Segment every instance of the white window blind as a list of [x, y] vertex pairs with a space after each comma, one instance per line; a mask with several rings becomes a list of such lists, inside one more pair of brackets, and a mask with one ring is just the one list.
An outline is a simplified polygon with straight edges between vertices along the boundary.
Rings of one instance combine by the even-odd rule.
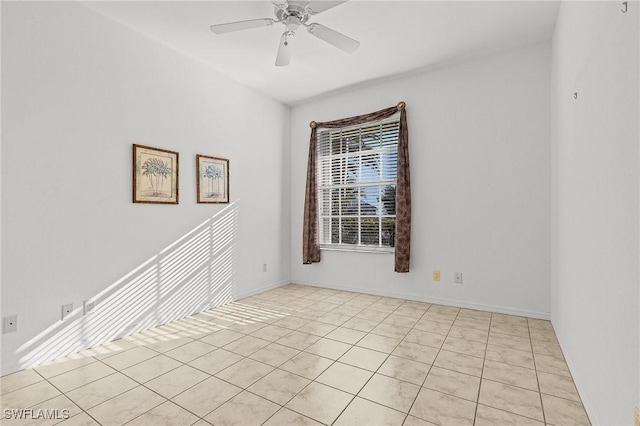
[[395, 204], [399, 119], [394, 119], [366, 123], [362, 125], [322, 131], [318, 133], [318, 168], [319, 232], [321, 248], [372, 251], [393, 251], [395, 236]]

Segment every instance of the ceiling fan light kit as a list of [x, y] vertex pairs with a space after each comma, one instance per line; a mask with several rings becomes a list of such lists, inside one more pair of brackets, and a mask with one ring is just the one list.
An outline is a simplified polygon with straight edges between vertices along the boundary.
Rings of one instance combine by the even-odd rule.
[[274, 2], [276, 20], [269, 18], [254, 19], [213, 25], [210, 28], [213, 33], [219, 34], [255, 28], [270, 26], [276, 23], [282, 23], [286, 29], [281, 37], [275, 63], [276, 67], [289, 65], [291, 58], [292, 42], [296, 34], [296, 30], [301, 26], [305, 26], [310, 34], [348, 53], [354, 53], [361, 43], [339, 32], [317, 23], [306, 24], [310, 17], [347, 1], [319, 1], [313, 2], [309, 0], [291, 0], [282, 2]]

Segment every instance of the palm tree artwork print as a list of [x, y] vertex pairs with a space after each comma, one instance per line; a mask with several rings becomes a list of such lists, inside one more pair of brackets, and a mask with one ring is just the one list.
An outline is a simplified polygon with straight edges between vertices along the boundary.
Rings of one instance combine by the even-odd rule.
[[148, 186], [143, 184], [142, 195], [146, 197], [155, 197], [166, 198], [171, 195], [170, 190], [171, 186], [170, 182], [165, 186], [165, 181], [171, 179], [172, 171], [171, 159], [167, 158], [152, 156], [147, 156], [143, 154], [141, 160], [145, 161], [141, 164], [142, 176], [148, 178]]
[[[222, 171], [220, 166], [215, 165], [207, 165], [202, 177], [207, 179], [208, 183], [208, 191], [203, 194], [205, 198], [209, 198], [216, 199], [222, 197], [224, 194], [220, 190], [220, 181], [223, 177]], [[215, 188], [214, 186], [214, 182], [216, 182]]]
[[225, 159], [201, 155], [197, 155], [198, 203], [229, 203], [229, 198], [228, 167], [229, 162]]
[[134, 144], [133, 147], [133, 203], [178, 204], [178, 179], [179, 153], [174, 151]]
[[148, 157], [141, 166], [142, 171], [142, 175], [148, 177], [149, 185], [146, 190], [143, 190], [143, 195], [151, 197], [167, 197], [171, 194], [164, 190], [165, 179], [170, 178], [172, 170], [170, 163], [170, 160], [164, 159], [157, 157]]

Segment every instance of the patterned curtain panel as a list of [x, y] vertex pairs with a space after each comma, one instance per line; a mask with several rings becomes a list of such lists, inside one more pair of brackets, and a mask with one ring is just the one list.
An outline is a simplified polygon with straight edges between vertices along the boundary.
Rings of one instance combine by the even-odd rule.
[[395, 261], [395, 272], [409, 272], [410, 253], [411, 199], [409, 166], [408, 133], [406, 115], [406, 105], [401, 101], [398, 105], [368, 114], [326, 122], [310, 122], [311, 132], [307, 173], [303, 229], [303, 264], [320, 263], [320, 249], [318, 233], [317, 168], [317, 128], [338, 128], [353, 125], [357, 125], [387, 118], [400, 111], [400, 122], [398, 146], [398, 151], [396, 203]]
[[395, 272], [409, 272], [410, 257], [411, 221], [411, 199], [410, 176], [410, 168], [408, 142], [408, 131], [405, 106], [402, 102], [397, 106], [401, 111], [399, 134], [398, 149], [397, 179], [396, 202]]
[[304, 213], [303, 230], [303, 264], [320, 263], [320, 248], [318, 236], [318, 217], [317, 194], [317, 136], [316, 138], [317, 129], [316, 122], [311, 122], [311, 134], [308, 161]]

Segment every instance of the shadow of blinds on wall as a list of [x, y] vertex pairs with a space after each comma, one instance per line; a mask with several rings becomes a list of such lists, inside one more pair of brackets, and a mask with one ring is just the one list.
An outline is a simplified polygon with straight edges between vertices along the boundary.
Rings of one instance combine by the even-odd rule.
[[307, 172], [304, 212], [303, 231], [303, 264], [320, 263], [320, 253], [317, 191], [318, 187], [317, 176], [317, 134], [318, 128], [337, 128], [362, 124], [373, 121], [382, 120], [400, 112], [400, 120], [398, 142], [396, 197], [395, 264], [394, 268], [396, 272], [409, 272], [410, 256], [411, 200], [407, 119], [406, 118], [406, 105], [403, 101], [395, 106], [367, 114], [326, 122], [310, 122], [311, 132]]

